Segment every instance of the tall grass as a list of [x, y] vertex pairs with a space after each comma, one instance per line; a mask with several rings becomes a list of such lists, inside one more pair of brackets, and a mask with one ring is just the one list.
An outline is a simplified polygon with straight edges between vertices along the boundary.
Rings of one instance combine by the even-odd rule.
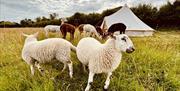
[[[140, 91], [176, 91], [180, 90], [180, 31], [162, 31], [160, 32], [156, 32], [153, 37], [133, 37], [132, 39], [136, 48], [135, 52], [131, 54], [124, 53], [122, 61], [118, 68], [113, 73], [111, 81], [109, 90], [112, 91], [135, 91], [133, 90]], [[83, 73], [81, 65], [77, 58], [75, 53], [72, 52], [72, 56], [74, 71], [74, 78], [70, 79], [68, 74], [68, 70], [62, 73], [60, 71], [63, 65], [61, 63], [59, 68], [55, 68], [54, 66], [48, 65], [44, 65], [46, 68], [46, 75], [42, 77], [36, 69], [35, 76], [31, 76], [29, 66], [22, 60], [21, 56], [21, 52], [25, 38], [20, 34], [23, 32], [30, 34], [34, 33], [39, 31], [39, 35], [38, 39], [41, 40], [46, 38], [41, 28], [7, 28], [5, 29], [0, 29], [0, 91], [26, 91], [24, 90], [33, 91], [51, 91], [55, 90], [64, 91], [83, 91], [87, 83], [88, 73]], [[102, 91], [106, 76], [105, 74], [99, 74], [94, 77], [93, 85], [91, 91]], [[76, 32], [76, 37], [72, 44], [77, 45], [80, 38]], [[50, 33], [50, 37], [60, 37], [59, 34]]]

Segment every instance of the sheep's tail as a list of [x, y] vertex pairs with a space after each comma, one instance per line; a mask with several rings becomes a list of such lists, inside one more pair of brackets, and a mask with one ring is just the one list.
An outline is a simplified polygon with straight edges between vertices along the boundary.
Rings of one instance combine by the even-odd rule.
[[76, 52], [76, 47], [73, 45], [71, 45], [71, 50], [75, 52]]

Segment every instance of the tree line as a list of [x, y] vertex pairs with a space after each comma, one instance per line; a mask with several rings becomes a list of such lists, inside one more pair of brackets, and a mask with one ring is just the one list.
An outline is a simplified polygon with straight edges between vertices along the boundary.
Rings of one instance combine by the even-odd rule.
[[[169, 27], [167, 28], [175, 27], [180, 29], [180, 1], [177, 0], [172, 4], [169, 2], [158, 9], [155, 7], [150, 6], [152, 5], [140, 4], [140, 5], [136, 7], [132, 7], [131, 9], [135, 14], [137, 16], [144, 22], [155, 29], [163, 27]], [[61, 23], [60, 18], [58, 18], [58, 14], [54, 13], [53, 13], [48, 16], [50, 17], [41, 16], [43, 17], [38, 17], [33, 20], [31, 19], [27, 19], [27, 18], [20, 21], [20, 23], [13, 22], [7, 21], [1, 21], [0, 23], [0, 27], [43, 27], [47, 25], [60, 25]], [[94, 25], [101, 25], [102, 22], [104, 17], [112, 14], [120, 9], [122, 7], [118, 7], [116, 8], [104, 10], [102, 13], [92, 13], [86, 14], [78, 12], [77, 12], [73, 15], [69, 17], [67, 17], [68, 23], [78, 26], [80, 24], [84, 24], [88, 23]]]

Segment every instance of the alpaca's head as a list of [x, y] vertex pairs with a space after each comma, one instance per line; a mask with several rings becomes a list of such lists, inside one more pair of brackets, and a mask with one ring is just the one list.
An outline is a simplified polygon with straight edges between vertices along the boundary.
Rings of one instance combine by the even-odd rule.
[[39, 32], [35, 33], [31, 35], [29, 35], [22, 33], [22, 35], [26, 37], [25, 42], [26, 43], [34, 41], [37, 41], [38, 33]]
[[114, 35], [110, 36], [115, 40], [115, 48], [119, 51], [130, 53], [132, 53], [135, 49], [133, 44], [131, 40], [128, 36], [124, 34], [119, 34], [121, 35]]
[[67, 19], [66, 18], [62, 18], [61, 21], [62, 25], [64, 22], [67, 22]]

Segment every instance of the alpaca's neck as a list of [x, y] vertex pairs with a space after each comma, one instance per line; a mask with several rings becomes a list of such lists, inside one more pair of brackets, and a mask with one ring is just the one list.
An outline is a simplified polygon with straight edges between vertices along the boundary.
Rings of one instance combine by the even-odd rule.
[[64, 24], [64, 20], [63, 22], [62, 20], [61, 25]]

